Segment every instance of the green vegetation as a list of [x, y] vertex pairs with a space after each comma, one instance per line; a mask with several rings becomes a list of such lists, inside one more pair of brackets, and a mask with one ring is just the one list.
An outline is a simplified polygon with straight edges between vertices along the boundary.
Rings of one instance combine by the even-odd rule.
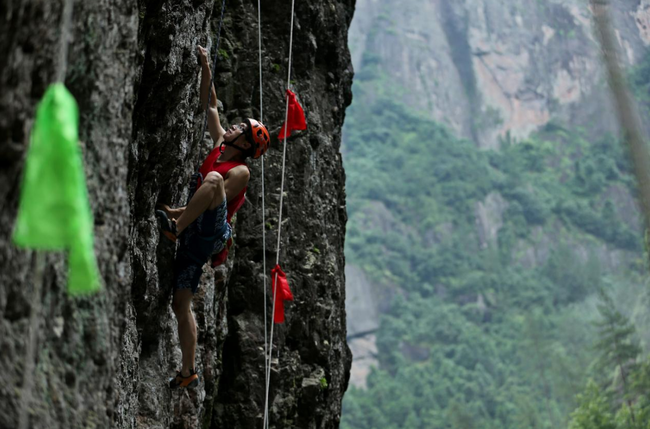
[[[613, 309], [623, 303], [648, 338], [646, 270], [640, 228], [634, 206], [625, 206], [635, 187], [622, 145], [614, 136], [604, 136], [593, 142], [585, 131], [552, 123], [530, 138], [516, 144], [505, 138], [499, 151], [481, 151], [471, 142], [456, 138], [449, 130], [390, 98], [378, 59], [366, 53], [354, 87], [355, 102], [347, 112], [344, 146], [349, 218], [346, 246], [346, 261], [362, 268], [374, 283], [395, 296], [388, 311], [383, 314], [377, 340], [379, 366], [368, 377], [366, 390], [350, 388], [345, 396], [342, 429], [414, 429], [625, 428], [644, 429], [648, 426], [626, 426], [634, 412], [649, 422], [648, 399], [631, 386], [650, 386], [650, 362], [629, 373], [630, 386], [621, 397], [604, 390], [600, 374], [617, 372], [611, 361], [603, 360], [602, 344], [611, 342], [611, 335], [593, 325], [595, 320], [608, 317], [603, 308]], [[640, 343], [637, 355], [624, 358], [643, 362], [648, 343]], [[477, 225], [479, 203], [488, 214], [487, 226]], [[596, 306], [600, 290], [610, 292], [601, 296], [600, 316]], [[602, 298], [615, 294], [617, 302]], [[482, 230], [497, 230], [496, 237]]]
[[578, 396], [578, 408], [572, 413], [569, 429], [650, 429], [650, 365], [650, 360], [639, 366], [639, 358], [642, 352], [636, 337], [636, 330], [629, 320], [616, 308], [612, 299], [605, 292], [601, 291], [599, 309], [602, 318], [597, 324], [599, 335], [596, 347], [599, 353], [597, 364], [598, 371], [594, 376], [596, 380], [590, 379], [583, 393]]
[[225, 59], [229, 59], [230, 57], [228, 53], [225, 49], [220, 48], [218, 51], [219, 56]]
[[326, 378], [324, 377], [323, 376], [320, 380], [320, 384], [321, 388], [322, 389], [324, 390], [328, 388], [328, 383]]

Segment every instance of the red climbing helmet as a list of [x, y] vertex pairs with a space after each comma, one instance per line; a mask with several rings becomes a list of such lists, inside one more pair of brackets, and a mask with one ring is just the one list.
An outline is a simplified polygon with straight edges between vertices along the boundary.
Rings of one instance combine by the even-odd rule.
[[270, 142], [270, 135], [266, 127], [266, 126], [254, 119], [247, 118], [244, 122], [248, 124], [245, 134], [246, 140], [251, 144], [251, 148], [249, 149], [248, 153], [252, 158], [256, 159], [263, 155], [268, 149]]

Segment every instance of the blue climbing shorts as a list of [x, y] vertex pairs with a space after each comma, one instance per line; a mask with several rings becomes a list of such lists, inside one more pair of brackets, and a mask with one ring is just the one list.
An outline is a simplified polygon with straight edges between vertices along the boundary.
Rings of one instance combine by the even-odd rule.
[[193, 294], [197, 293], [203, 266], [210, 258], [213, 253], [218, 253], [225, 247], [228, 240], [232, 235], [232, 230], [227, 221], [227, 203], [224, 198], [224, 202], [213, 210], [205, 211], [178, 236], [180, 244], [176, 254], [174, 269], [174, 290], [181, 289], [191, 289]]

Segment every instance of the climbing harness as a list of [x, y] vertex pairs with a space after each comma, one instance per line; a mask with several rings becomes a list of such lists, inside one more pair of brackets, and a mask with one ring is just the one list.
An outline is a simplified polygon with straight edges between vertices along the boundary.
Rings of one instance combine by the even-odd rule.
[[[278, 225], [278, 229], [276, 251], [276, 266], [279, 266], [282, 224], [283, 204], [286, 163], [286, 155], [287, 143], [286, 139], [288, 123], [289, 103], [289, 95], [287, 95], [285, 114], [285, 127], [283, 145], [283, 149], [282, 170], [279, 208]], [[264, 429], [268, 428], [269, 421], [268, 417], [271, 361], [273, 346], [274, 323], [272, 323], [269, 341], [269, 345], [268, 362], [266, 370], [266, 386], [264, 416]], [[295, 0], [292, 0], [291, 13], [290, 42], [289, 47], [288, 68], [287, 89], [290, 88], [291, 80], [292, 50], [294, 20]], [[273, 293], [273, 309], [272, 314], [275, 314], [276, 301], [277, 293], [279, 288], [275, 287]], [[279, 278], [277, 270], [275, 274], [275, 284]], [[279, 358], [279, 348], [278, 350], [278, 360]]]

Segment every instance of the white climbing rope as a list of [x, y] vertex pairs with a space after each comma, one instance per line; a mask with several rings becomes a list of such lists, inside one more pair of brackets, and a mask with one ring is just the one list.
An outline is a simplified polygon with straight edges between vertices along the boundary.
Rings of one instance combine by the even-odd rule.
[[[280, 253], [284, 190], [286, 163], [286, 146], [289, 106], [289, 96], [286, 94], [285, 124], [283, 144], [282, 174], [279, 207], [278, 226], [278, 230], [276, 252], [276, 265], [279, 265]], [[269, 420], [268, 415], [268, 408], [270, 381], [271, 360], [273, 345], [274, 323], [272, 323], [271, 328], [269, 345], [268, 364], [266, 370], [266, 385], [265, 400], [264, 423], [264, 429], [268, 429]], [[294, 19], [295, 0], [292, 0], [291, 13], [290, 42], [289, 49], [288, 68], [287, 89], [290, 89], [291, 80], [292, 50]], [[273, 306], [272, 315], [275, 315], [275, 308], [278, 285], [277, 280], [278, 275], [276, 272], [274, 282], [276, 285], [273, 295]]]
[[[267, 281], [266, 244], [266, 232], [265, 209], [265, 157], [261, 156], [261, 173], [262, 179], [261, 183], [262, 205], [262, 227], [263, 249], [263, 280], [264, 298], [263, 302], [264, 310], [264, 335], [265, 345], [264, 349], [265, 371], [265, 376], [268, 371], [269, 361], [268, 347], [267, 316]], [[261, 25], [261, 0], [258, 0], [258, 34], [259, 68], [260, 107], [260, 122], [263, 123], [263, 91], [262, 87], [263, 83], [262, 76], [262, 48]]]
[[[35, 367], [36, 352], [38, 341], [42, 300], [42, 289], [44, 278], [44, 271], [46, 267], [46, 258], [43, 251], [36, 250], [34, 257], [34, 275], [33, 304], [30, 313], [30, 321], [28, 331], [28, 338], [23, 379], [18, 420], [18, 429], [27, 429], [29, 425], [29, 411], [33, 396], [32, 391]], [[60, 40], [55, 75], [55, 80], [59, 83], [64, 83], [67, 67], [68, 47], [74, 0], [63, 0]]]
[[33, 303], [31, 310], [28, 339], [23, 378], [23, 384], [20, 401], [19, 429], [28, 429], [29, 421], [29, 411], [32, 400], [32, 390], [36, 358], [35, 354], [37, 346], [39, 333], [38, 332], [40, 325], [39, 321], [42, 303], [42, 288], [46, 263], [45, 255], [42, 250], [36, 250], [34, 257], [34, 274]]
[[64, 0], [63, 4], [61, 30], [61, 37], [58, 54], [58, 58], [56, 74], [56, 81], [63, 83], [64, 81], [67, 69], [67, 62], [69, 38], [73, 8], [73, 0]]

